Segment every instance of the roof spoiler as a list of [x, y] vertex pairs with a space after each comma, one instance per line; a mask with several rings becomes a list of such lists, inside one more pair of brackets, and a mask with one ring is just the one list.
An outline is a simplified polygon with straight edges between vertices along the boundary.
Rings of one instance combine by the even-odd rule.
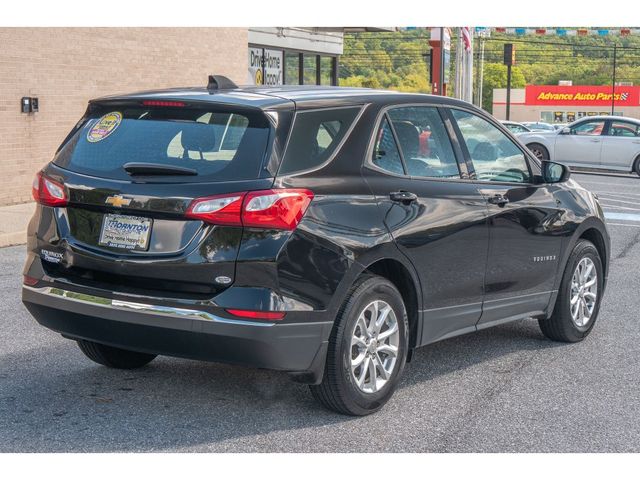
[[220, 75], [209, 75], [207, 88], [210, 92], [223, 89], [236, 89], [239, 87], [235, 83], [228, 78], [224, 76]]

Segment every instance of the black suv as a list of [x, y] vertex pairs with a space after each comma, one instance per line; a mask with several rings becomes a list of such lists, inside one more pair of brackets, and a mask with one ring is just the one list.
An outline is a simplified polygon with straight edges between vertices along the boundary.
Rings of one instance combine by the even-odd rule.
[[91, 360], [113, 368], [140, 368], [159, 354], [282, 370], [310, 386], [314, 397], [330, 409], [360, 416], [380, 409], [391, 396], [413, 349], [440, 340], [531, 316], [538, 320], [543, 333], [550, 339], [577, 343], [588, 335], [596, 320], [606, 281], [611, 246], [597, 197], [570, 180], [566, 166], [536, 159], [494, 118], [469, 104], [449, 98], [352, 88], [291, 86], [238, 88], [225, 78], [211, 76], [208, 88], [183, 88], [106, 97], [91, 101], [86, 112], [33, 183], [33, 194], [39, 205], [29, 226], [28, 255], [24, 272], [23, 302], [39, 323], [73, 340]]

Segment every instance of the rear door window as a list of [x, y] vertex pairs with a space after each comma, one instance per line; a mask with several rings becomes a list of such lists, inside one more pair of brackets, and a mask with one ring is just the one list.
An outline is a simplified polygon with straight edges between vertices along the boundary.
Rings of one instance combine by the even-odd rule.
[[59, 151], [54, 160], [58, 166], [81, 173], [109, 178], [127, 180], [131, 179], [123, 167], [128, 163], [144, 163], [183, 167], [197, 171], [197, 175], [181, 177], [181, 181], [205, 181], [246, 180], [269, 176], [262, 168], [269, 142], [271, 127], [266, 115], [256, 110], [202, 109], [179, 107], [158, 108], [154, 107], [111, 106], [100, 108], [88, 118], [82, 127], [78, 129]]
[[437, 108], [425, 106], [410, 106], [390, 109], [388, 114], [393, 124], [403, 156], [408, 174], [412, 176], [434, 178], [460, 178], [460, 174], [457, 161], [447, 131]]
[[343, 108], [302, 111], [297, 111], [283, 161], [279, 171], [279, 175], [288, 174], [308, 170], [320, 166], [332, 156], [346, 135], [362, 107], [349, 107]]

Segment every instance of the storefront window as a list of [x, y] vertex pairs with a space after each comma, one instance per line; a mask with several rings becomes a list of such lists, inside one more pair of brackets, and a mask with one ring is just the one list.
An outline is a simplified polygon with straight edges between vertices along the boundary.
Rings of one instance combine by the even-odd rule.
[[316, 71], [317, 72], [316, 58], [317, 56], [313, 54], [304, 54], [304, 61], [303, 65], [304, 69], [304, 85], [317, 85]]
[[333, 73], [333, 58], [329, 57], [323, 56], [320, 63], [321, 70], [320, 74], [321, 80], [321, 85], [332, 85]]
[[285, 52], [285, 84], [290, 85], [296, 85], [300, 84], [299, 71], [299, 53], [295, 52]]

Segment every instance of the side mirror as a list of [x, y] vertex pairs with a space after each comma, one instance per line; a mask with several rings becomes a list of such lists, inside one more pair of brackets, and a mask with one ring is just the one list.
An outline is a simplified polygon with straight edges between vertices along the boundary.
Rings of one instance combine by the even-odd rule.
[[568, 127], [563, 127], [560, 132], [560, 133], [564, 135], [569, 134], [571, 133], [571, 129]]
[[570, 169], [565, 165], [558, 163], [546, 160], [542, 161], [542, 177], [545, 183], [561, 183], [565, 182], [569, 179], [570, 175]]

